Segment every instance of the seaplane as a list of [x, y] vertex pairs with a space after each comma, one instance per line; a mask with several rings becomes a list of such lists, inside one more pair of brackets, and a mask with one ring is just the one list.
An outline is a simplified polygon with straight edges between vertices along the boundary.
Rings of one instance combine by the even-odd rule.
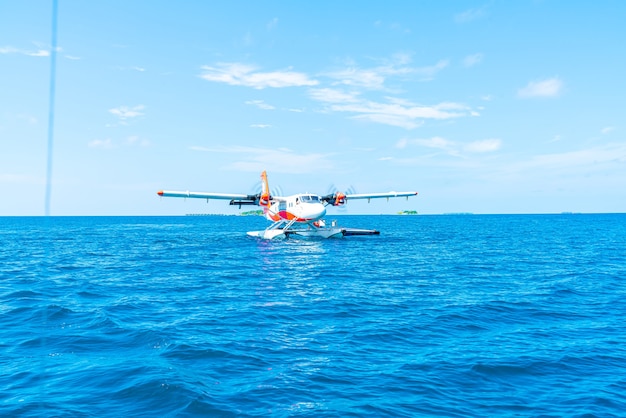
[[264, 216], [273, 223], [264, 230], [247, 232], [248, 236], [271, 240], [285, 239], [293, 236], [309, 238], [338, 238], [346, 236], [365, 235], [379, 235], [380, 231], [375, 230], [359, 229], [340, 227], [334, 220], [329, 227], [323, 218], [326, 214], [326, 206], [344, 206], [349, 200], [364, 199], [392, 198], [416, 196], [418, 192], [396, 192], [361, 194], [355, 194], [336, 192], [325, 195], [319, 195], [308, 193], [303, 193], [286, 196], [275, 196], [271, 194], [266, 171], [262, 171], [261, 176], [261, 192], [256, 194], [240, 194], [160, 190], [156, 193], [162, 197], [190, 198], [207, 199], [230, 200], [229, 204], [236, 206], [253, 205], [262, 207]]

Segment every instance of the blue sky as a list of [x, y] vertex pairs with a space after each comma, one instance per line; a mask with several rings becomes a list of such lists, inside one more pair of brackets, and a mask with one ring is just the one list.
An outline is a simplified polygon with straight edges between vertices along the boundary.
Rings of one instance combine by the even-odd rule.
[[[159, 189], [244, 193], [256, 191], [261, 170], [267, 169], [271, 187], [285, 194], [304, 192], [327, 193], [332, 187], [360, 192], [419, 191], [417, 199], [350, 203], [342, 213], [392, 213], [405, 209], [427, 214], [454, 212], [499, 213], [626, 212], [626, 53], [626, 1], [552, 1], [270, 2], [77, 1], [59, 0], [53, 161], [50, 209], [51, 215], [176, 215], [188, 213], [237, 213], [223, 202], [158, 198]], [[0, 215], [44, 215], [51, 38], [51, 1], [0, 2]]]

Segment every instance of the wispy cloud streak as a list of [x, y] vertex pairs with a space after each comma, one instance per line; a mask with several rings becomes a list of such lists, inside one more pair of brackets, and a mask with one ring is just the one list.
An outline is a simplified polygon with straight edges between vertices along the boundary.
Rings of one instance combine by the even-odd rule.
[[526, 86], [518, 90], [518, 96], [522, 98], [549, 97], [555, 97], [559, 95], [563, 88], [563, 83], [560, 79], [555, 77], [555, 78], [529, 82]]
[[205, 80], [215, 82], [220, 82], [228, 84], [251, 87], [257, 89], [294, 87], [303, 86], [313, 86], [319, 84], [318, 80], [310, 79], [305, 73], [296, 72], [289, 69], [288, 70], [265, 72], [257, 71], [256, 67], [248, 65], [236, 63], [220, 63], [215, 66], [202, 66], [203, 73], [199, 76]]

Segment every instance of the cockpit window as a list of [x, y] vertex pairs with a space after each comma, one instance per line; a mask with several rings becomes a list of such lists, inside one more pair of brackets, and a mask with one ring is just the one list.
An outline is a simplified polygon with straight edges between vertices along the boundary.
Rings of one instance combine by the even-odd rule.
[[319, 197], [315, 195], [303, 195], [302, 197], [301, 195], [301, 200], [304, 202], [319, 202]]

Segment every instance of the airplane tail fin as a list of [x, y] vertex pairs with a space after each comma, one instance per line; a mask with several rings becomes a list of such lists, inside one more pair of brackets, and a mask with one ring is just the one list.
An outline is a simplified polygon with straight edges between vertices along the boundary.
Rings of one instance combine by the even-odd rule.
[[271, 197], [268, 182], [266, 170], [261, 173], [262, 184], [262, 188], [261, 195], [259, 203], [260, 206], [269, 207], [270, 205]]

